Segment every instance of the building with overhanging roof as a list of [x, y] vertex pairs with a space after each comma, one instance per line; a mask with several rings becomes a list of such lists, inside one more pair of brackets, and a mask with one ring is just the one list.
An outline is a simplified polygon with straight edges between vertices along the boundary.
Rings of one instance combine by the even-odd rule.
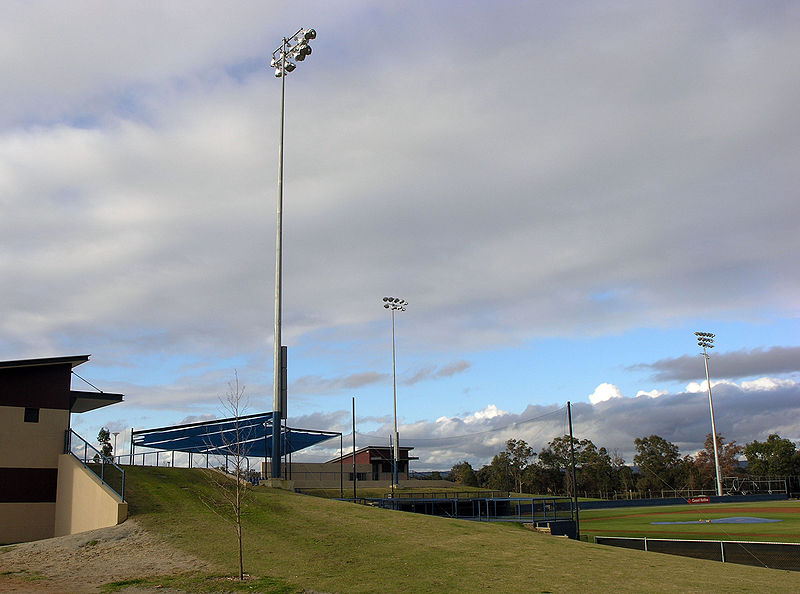
[[106, 501], [103, 482], [84, 474], [87, 469], [73, 456], [66, 454], [70, 440], [70, 419], [72, 413], [83, 413], [123, 401], [123, 394], [72, 390], [71, 383], [73, 369], [89, 360], [89, 355], [0, 361], [0, 544], [41, 539], [100, 527], [97, 522], [108, 524], [109, 520], [96, 517], [106, 512], [118, 522], [127, 516], [127, 506], [119, 495]]

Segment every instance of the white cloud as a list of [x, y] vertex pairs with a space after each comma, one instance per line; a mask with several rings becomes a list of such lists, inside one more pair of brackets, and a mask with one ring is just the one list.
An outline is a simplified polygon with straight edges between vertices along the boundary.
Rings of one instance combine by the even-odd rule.
[[623, 398], [623, 395], [620, 390], [616, 385], [608, 383], [603, 383], [599, 385], [589, 397], [591, 404], [596, 404], [610, 400], [615, 399]]
[[474, 413], [463, 418], [464, 423], [474, 423], [501, 417], [509, 414], [508, 412], [501, 410], [494, 404], [490, 404], [482, 410], [474, 412]]
[[639, 390], [636, 395], [636, 398], [644, 396], [652, 398], [657, 398], [664, 395], [668, 394], [669, 392], [665, 390], [660, 390], [654, 389], [649, 391]]
[[741, 388], [746, 391], [771, 391], [783, 388], [789, 388], [797, 385], [797, 382], [790, 379], [786, 379], [762, 377], [751, 381], [745, 381], [741, 383]]
[[685, 387], [685, 392], [690, 393], [695, 393], [704, 392], [707, 390], [707, 386], [705, 383], [701, 384], [697, 382], [691, 382]]

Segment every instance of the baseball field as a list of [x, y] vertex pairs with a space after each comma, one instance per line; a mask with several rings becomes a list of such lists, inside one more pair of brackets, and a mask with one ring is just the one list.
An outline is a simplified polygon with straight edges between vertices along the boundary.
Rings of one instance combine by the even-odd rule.
[[741, 503], [734, 502], [719, 504], [691, 504], [670, 506], [592, 510], [582, 511], [580, 515], [581, 533], [593, 541], [594, 535], [613, 536], [692, 539], [727, 540], [744, 540], [778, 542], [800, 542], [800, 501], [781, 501]]

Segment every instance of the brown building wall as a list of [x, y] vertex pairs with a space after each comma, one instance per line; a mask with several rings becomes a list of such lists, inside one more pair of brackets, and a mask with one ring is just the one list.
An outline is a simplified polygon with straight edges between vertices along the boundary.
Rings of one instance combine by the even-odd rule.
[[29, 407], [69, 410], [70, 404], [71, 363], [57, 365], [21, 367], [5, 369], [0, 369], [0, 405], [6, 406]]

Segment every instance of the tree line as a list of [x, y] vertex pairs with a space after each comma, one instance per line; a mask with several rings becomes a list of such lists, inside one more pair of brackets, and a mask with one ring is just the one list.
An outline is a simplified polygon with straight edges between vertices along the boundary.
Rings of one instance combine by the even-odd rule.
[[[634, 439], [636, 453], [631, 468], [616, 450], [609, 452], [605, 447], [598, 447], [589, 439], [572, 439], [575, 457], [577, 491], [578, 495], [608, 498], [631, 491], [657, 493], [666, 490], [715, 490], [716, 477], [712, 434], [708, 433], [703, 450], [694, 455], [681, 455], [676, 445], [655, 434]], [[519, 493], [575, 495], [571, 470], [570, 436], [565, 435], [554, 439], [537, 453], [525, 440], [508, 439], [504, 450], [495, 455], [490, 463], [476, 470], [466, 461], [455, 464], [448, 475], [449, 480], [468, 486]], [[727, 443], [724, 436], [717, 434], [720, 477], [770, 476], [783, 477], [800, 475], [800, 452], [792, 441], [772, 433], [764, 443], [756, 440], [742, 446], [733, 441]]]

